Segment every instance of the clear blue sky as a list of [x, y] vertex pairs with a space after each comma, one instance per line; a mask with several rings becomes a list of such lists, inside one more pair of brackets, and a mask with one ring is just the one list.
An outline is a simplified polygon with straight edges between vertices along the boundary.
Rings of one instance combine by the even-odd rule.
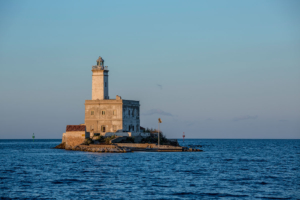
[[97, 56], [102, 56], [109, 68], [109, 87], [110, 99], [120, 94], [123, 99], [139, 100], [141, 105], [141, 126], [157, 128], [157, 117], [162, 118], [161, 128], [169, 138], [180, 138], [184, 130], [187, 138], [300, 138], [300, 1], [287, 0], [211, 1], [166, 1], [57, 1], [18, 1], [0, 0], [0, 139], [17, 139], [30, 138], [34, 131], [36, 138], [61, 138], [67, 124], [84, 124], [84, 101], [91, 98], [91, 68], [96, 62]]

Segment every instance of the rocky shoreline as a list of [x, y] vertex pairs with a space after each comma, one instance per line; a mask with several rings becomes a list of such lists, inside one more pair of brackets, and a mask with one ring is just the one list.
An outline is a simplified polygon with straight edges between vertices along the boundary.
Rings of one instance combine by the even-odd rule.
[[141, 143], [137, 144], [138, 143], [120, 143], [107, 145], [105, 144], [81, 144], [73, 147], [67, 146], [66, 147], [65, 143], [62, 143], [58, 145], [54, 148], [61, 149], [71, 150], [78, 151], [97, 152], [98, 153], [127, 153], [137, 151], [158, 152], [201, 152], [204, 150], [193, 148], [191, 148], [179, 146], [163, 145], [149, 144], [145, 143], [145, 144]]

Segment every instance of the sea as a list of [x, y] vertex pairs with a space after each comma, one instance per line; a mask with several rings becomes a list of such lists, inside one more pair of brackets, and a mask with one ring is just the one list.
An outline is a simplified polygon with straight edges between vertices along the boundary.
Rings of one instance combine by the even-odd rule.
[[0, 140], [0, 199], [143, 199], [300, 199], [300, 140], [267, 140], [245, 139], [192, 139], [178, 140], [182, 146], [194, 145], [201, 145], [202, 152], [144, 152], [122, 153], [96, 153], [56, 149], [52, 148], [59, 144], [62, 140], [48, 140], [36, 139], [35, 141], [29, 140]]

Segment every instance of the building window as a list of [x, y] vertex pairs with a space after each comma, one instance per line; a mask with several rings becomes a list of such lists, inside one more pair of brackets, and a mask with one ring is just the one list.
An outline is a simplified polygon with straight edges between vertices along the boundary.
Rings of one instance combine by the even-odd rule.
[[113, 125], [113, 130], [114, 132], [117, 131], [117, 126], [115, 125]]
[[139, 132], [139, 125], [136, 125], [136, 132]]
[[134, 132], [134, 126], [132, 124], [132, 129]]
[[113, 110], [113, 115], [116, 115], [116, 110]]
[[128, 114], [130, 117], [130, 110], [128, 110]]
[[105, 130], [105, 125], [102, 125], [101, 127], [101, 131], [104, 132], [105, 132], [106, 128]]
[[102, 114], [103, 115], [105, 115], [105, 111], [103, 109]]
[[91, 111], [91, 115], [94, 115], [94, 111]]

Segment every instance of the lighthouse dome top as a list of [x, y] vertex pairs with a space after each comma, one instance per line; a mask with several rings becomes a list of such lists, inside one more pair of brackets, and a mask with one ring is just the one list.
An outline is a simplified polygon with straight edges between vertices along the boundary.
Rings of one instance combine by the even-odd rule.
[[97, 69], [102, 70], [107, 69], [107, 66], [104, 66], [104, 60], [100, 55], [99, 57], [96, 62], [97, 62], [97, 65], [93, 66], [92, 69]]

